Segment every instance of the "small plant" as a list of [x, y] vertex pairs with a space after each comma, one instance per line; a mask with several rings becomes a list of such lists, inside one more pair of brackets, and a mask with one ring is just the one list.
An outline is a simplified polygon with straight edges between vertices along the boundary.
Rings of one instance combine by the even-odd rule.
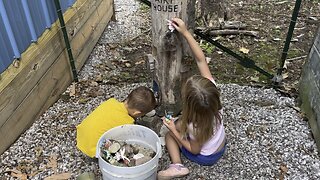
[[140, 11], [143, 12], [148, 12], [150, 9], [150, 7], [142, 3], [140, 7]]
[[204, 51], [208, 54], [212, 54], [215, 48], [216, 47], [211, 44], [207, 42], [202, 42], [201, 41], [200, 46], [203, 50], [206, 50]]

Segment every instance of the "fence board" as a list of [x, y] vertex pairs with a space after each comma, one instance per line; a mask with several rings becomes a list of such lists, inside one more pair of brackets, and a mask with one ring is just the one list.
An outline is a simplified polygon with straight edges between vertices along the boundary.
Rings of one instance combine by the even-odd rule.
[[299, 93], [301, 101], [301, 107], [307, 117], [315, 140], [318, 148], [320, 152], [320, 107], [319, 109], [320, 103], [320, 47], [320, 27], [319, 27], [315, 40], [311, 49], [307, 60], [304, 65], [299, 85]]
[[[0, 154], [18, 137], [24, 130], [30, 126], [32, 122], [36, 119], [50, 106], [54, 103], [65, 90], [72, 80], [68, 63], [66, 51], [61, 50], [57, 59], [48, 65], [45, 60], [42, 65], [38, 67], [37, 72], [38, 71], [45, 66], [48, 66], [46, 71], [42, 70], [43, 74], [31, 77], [28, 77], [29, 71], [23, 71], [19, 72], [19, 80], [15, 79], [10, 83], [15, 82], [14, 86], [6, 87], [7, 93], [11, 90], [19, 89], [19, 82], [27, 81], [21, 89], [20, 92], [24, 91], [25, 87], [31, 88], [25, 97], [20, 97], [21, 101], [15, 108], [11, 107], [11, 113], [6, 119], [0, 118], [2, 124], [0, 128], [0, 136], [5, 138], [0, 138]], [[102, 0], [100, 4], [96, 4], [92, 6], [92, 13], [89, 18], [72, 38], [71, 45], [80, 44], [86, 47], [78, 47], [84, 50], [77, 56], [75, 56], [78, 68], [85, 62], [113, 14], [113, 0]], [[50, 40], [56, 40], [63, 44], [63, 41], [61, 33], [56, 33], [55, 38], [51, 38]], [[14, 96], [11, 94], [10, 98], [6, 98], [3, 103], [9, 104], [14, 101]], [[49, 58], [48, 54], [54, 55], [51, 53], [44, 53], [43, 51], [34, 51], [39, 57], [40, 52], [45, 56]], [[70, 19], [77, 20], [70, 16], [69, 19], [66, 23], [70, 22], [69, 27], [73, 27]], [[33, 82], [33, 78], [39, 78], [34, 85], [28, 85]], [[8, 106], [0, 108], [1, 115]], [[92, 3], [92, 1], [88, 0], [83, 3]], [[84, 17], [74, 13], [73, 16]], [[30, 66], [26, 65], [27, 68], [34, 67], [33, 64]], [[55, 24], [51, 31], [56, 28], [57, 24]], [[25, 57], [34, 57], [31, 55], [25, 55]], [[48, 52], [51, 47], [46, 47]], [[55, 47], [57, 43], [51, 43]], [[36, 61], [33, 63], [39, 63], [41, 61]], [[51, 42], [46, 42], [48, 46]], [[80, 36], [87, 37], [85, 38], [80, 38]], [[88, 13], [91, 10], [86, 9]], [[54, 48], [53, 51], [57, 52]]]
[[[0, 115], [1, 113], [0, 122], [0, 129], [2, 125], [19, 105], [43, 75], [56, 59], [60, 55], [56, 52], [61, 52], [65, 47], [65, 45], [61, 31], [59, 22], [56, 22], [51, 29], [46, 31], [39, 39], [37, 44], [32, 44], [25, 53], [22, 54], [20, 68], [16, 68], [12, 66], [3, 74], [1, 83], [0, 84]], [[74, 7], [76, 7], [68, 10], [64, 15], [67, 29], [77, 29], [78, 32], [103, 0], [97, 0], [93, 5], [91, 0], [78, 0]], [[82, 38], [81, 34], [76, 33], [74, 36], [70, 36], [71, 46], [72, 47], [79, 44], [84, 45], [79, 42], [79, 37]], [[82, 31], [87, 31], [86, 29], [82, 29]], [[78, 17], [78, 13], [82, 15]], [[76, 41], [72, 41], [75, 37]]]

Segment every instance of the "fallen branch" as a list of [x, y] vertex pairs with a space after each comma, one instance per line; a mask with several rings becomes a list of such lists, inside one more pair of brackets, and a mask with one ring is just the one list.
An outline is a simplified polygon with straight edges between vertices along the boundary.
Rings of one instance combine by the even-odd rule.
[[247, 25], [239, 21], [226, 21], [222, 23], [221, 29], [243, 29], [247, 27]]
[[220, 23], [220, 27], [208, 27], [208, 25], [205, 26], [207, 27], [198, 27], [196, 28], [202, 31], [207, 33], [208, 32], [218, 30], [228, 30], [226, 29], [233, 30], [242, 30], [246, 28], [247, 26], [247, 25], [239, 21], [222, 21], [224, 22]]
[[256, 31], [240, 30], [232, 30], [229, 29], [225, 30], [217, 30], [209, 31], [209, 35], [213, 36], [226, 35], [237, 35], [241, 34], [251, 36], [258, 37], [258, 32]]
[[286, 59], [286, 61], [293, 61], [305, 58], [308, 56], [306, 55], [302, 56], [301, 56], [289, 59]]

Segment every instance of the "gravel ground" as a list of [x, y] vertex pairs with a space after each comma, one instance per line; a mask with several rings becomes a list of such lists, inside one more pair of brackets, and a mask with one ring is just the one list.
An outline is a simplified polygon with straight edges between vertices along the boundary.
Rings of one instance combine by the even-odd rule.
[[[208, 167], [198, 165], [182, 158], [186, 165], [192, 171], [188, 176], [182, 179], [297, 179], [320, 179], [320, 163], [317, 149], [308, 124], [295, 106], [295, 99], [283, 96], [275, 90], [242, 86], [234, 84], [219, 84], [222, 94], [225, 115], [224, 120], [228, 142], [228, 151], [216, 165]], [[110, 44], [125, 41], [142, 33], [138, 27], [143, 25], [143, 18], [138, 13], [140, 5], [136, 0], [115, 0], [117, 21], [110, 23], [79, 74], [80, 82], [75, 85], [76, 94], [68, 99], [62, 97], [51, 107], [5, 152], [0, 157], [0, 179], [13, 179], [18, 176], [23, 177], [24, 173], [28, 173], [28, 179], [43, 179], [54, 174], [70, 173], [72, 180], [82, 173], [92, 171], [97, 175], [97, 179], [102, 179], [97, 162], [84, 157], [76, 148], [75, 139], [76, 134], [75, 127], [102, 102], [112, 96], [122, 101], [130, 91], [140, 85], [150, 86], [148, 83], [120, 84], [111, 85], [106, 83], [93, 84], [97, 90], [96, 96], [89, 96], [90, 92], [86, 88], [88, 80], [94, 79], [102, 73], [95, 67], [103, 62], [109, 62], [115, 55], [110, 51], [106, 52], [106, 46]], [[165, 148], [163, 148], [163, 155], [159, 162], [159, 170], [166, 168], [170, 162]], [[119, 74], [121, 69], [110, 68], [105, 75]], [[71, 94], [73, 88], [72, 84], [63, 95]], [[12, 173], [12, 169], [19, 169], [21, 174], [15, 170], [16, 174]]]

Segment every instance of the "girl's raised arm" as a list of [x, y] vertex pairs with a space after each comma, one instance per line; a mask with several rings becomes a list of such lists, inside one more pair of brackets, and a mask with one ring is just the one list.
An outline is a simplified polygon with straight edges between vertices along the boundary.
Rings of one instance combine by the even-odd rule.
[[179, 18], [174, 18], [172, 19], [173, 23], [172, 24], [175, 28], [187, 41], [193, 53], [196, 60], [197, 65], [201, 75], [211, 80], [213, 79], [213, 77], [209, 69], [209, 67], [206, 61], [206, 59], [204, 54], [201, 48], [192, 35], [187, 29], [184, 22]]

